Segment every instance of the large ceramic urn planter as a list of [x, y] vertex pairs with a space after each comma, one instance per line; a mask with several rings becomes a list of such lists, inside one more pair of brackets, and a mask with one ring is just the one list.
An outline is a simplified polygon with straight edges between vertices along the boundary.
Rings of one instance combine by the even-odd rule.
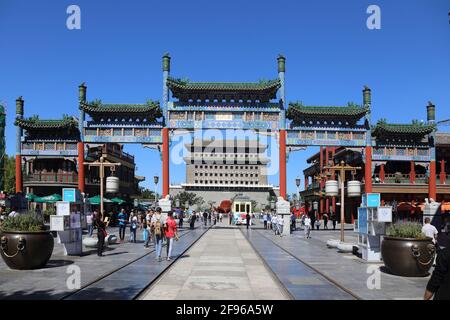
[[381, 244], [381, 253], [383, 261], [386, 267], [392, 274], [408, 277], [420, 277], [427, 276], [433, 264], [435, 255], [435, 247], [431, 238], [421, 239], [407, 238], [393, 237], [385, 236]]
[[23, 270], [37, 269], [45, 266], [49, 260], [52, 254], [54, 246], [54, 240], [50, 231], [33, 232], [13, 231], [2, 231], [0, 234], [0, 253], [3, 259], [9, 268]]

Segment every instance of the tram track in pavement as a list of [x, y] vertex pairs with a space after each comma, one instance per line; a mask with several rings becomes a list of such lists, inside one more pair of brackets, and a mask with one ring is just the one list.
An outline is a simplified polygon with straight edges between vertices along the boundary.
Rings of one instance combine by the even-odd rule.
[[[354, 299], [357, 300], [361, 300], [363, 299], [351, 290], [345, 287], [316, 268], [306, 262], [290, 252], [277, 243], [257, 229], [252, 229], [251, 232], [257, 233], [260, 237], [264, 238], [290, 257], [308, 268], [312, 273], [317, 275], [316, 277], [325, 279], [329, 283], [336, 288], [344, 292]], [[261, 258], [266, 266], [274, 275], [278, 281], [285, 290], [289, 292], [289, 296], [293, 297], [293, 299], [296, 299], [294, 294], [288, 289], [283, 281], [271, 267], [268, 263], [266, 258], [261, 253], [255, 246], [253, 242], [249, 239], [249, 235], [246, 235], [241, 228], [241, 231], [246, 239]]]
[[291, 293], [285, 286], [283, 283], [272, 269], [264, 258], [254, 245], [248, 238], [246, 234], [244, 233], [243, 229], [238, 227], [238, 228], [241, 232], [256, 254], [259, 257], [263, 264], [266, 269], [272, 277], [272, 278], [278, 285], [283, 291], [285, 295], [290, 299], [288, 300], [295, 300], [295, 297]]
[[[114, 275], [122, 270], [135, 264], [146, 258], [150, 255], [155, 253], [155, 249], [154, 247], [143, 255], [117, 268], [102, 275], [98, 278], [84, 285], [78, 289], [71, 292], [61, 297], [60, 300], [72, 300], [76, 296], [81, 294], [89, 289], [94, 287], [94, 285]], [[135, 299], [145, 291], [150, 286], [156, 281], [182, 256], [201, 238], [208, 232], [211, 227], [208, 227], [203, 233], [182, 251], [175, 259], [171, 260], [169, 264], [154, 278], [141, 290], [130, 299]], [[180, 240], [181, 239], [195, 231], [190, 229], [180, 235]], [[162, 248], [166, 247], [166, 244], [163, 244]], [[199, 227], [202, 228], [202, 226]]]

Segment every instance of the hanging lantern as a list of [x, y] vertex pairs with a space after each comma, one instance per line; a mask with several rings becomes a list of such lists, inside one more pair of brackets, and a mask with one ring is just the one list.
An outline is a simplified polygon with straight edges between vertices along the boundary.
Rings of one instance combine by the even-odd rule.
[[347, 188], [347, 193], [348, 197], [359, 197], [361, 194], [361, 185], [360, 181], [354, 180], [350, 181], [348, 181]]
[[326, 196], [333, 197], [334, 197], [338, 196], [338, 192], [339, 190], [338, 185], [338, 181], [334, 180], [327, 180], [325, 184], [325, 188]]
[[106, 193], [118, 193], [119, 191], [119, 178], [117, 177], [112, 176], [106, 178]]
[[318, 203], [319, 202], [315, 201], [313, 203], [313, 210], [318, 210]]

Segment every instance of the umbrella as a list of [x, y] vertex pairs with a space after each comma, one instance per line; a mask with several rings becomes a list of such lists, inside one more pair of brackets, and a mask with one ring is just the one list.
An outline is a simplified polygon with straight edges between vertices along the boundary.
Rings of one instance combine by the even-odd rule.
[[28, 193], [26, 196], [27, 200], [31, 201], [32, 203], [34, 200], [37, 196], [31, 193]]
[[32, 200], [35, 202], [40, 203], [54, 203], [58, 201], [61, 201], [62, 199], [61, 195], [57, 194], [52, 194], [54, 195], [51, 195], [43, 197], [36, 197]]
[[[89, 198], [90, 203], [93, 205], [99, 205], [100, 203], [100, 197], [98, 194], [97, 196]], [[114, 202], [104, 197], [103, 199], [103, 203], [112, 203]]]
[[112, 197], [111, 201], [120, 205], [125, 204], [123, 203], [127, 203], [128, 202], [124, 200], [117, 197], [113, 198]]

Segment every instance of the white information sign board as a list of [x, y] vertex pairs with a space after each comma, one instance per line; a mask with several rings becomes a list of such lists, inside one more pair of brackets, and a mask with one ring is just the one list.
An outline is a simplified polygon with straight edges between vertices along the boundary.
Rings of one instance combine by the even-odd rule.
[[50, 230], [53, 231], [64, 231], [64, 216], [52, 215], [50, 217]]
[[384, 207], [378, 207], [377, 221], [380, 222], [392, 222], [392, 207], [390, 206], [386, 206]]
[[70, 204], [69, 202], [59, 201], [60, 202], [56, 202], [56, 207], [57, 215], [60, 216], [70, 215]]

